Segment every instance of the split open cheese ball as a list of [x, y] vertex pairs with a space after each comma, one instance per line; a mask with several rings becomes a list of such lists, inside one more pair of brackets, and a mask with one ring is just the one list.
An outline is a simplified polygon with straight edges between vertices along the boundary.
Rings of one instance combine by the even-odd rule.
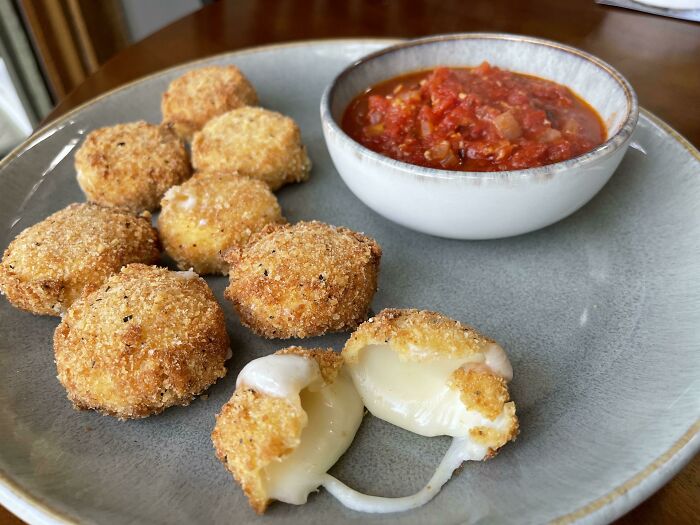
[[446, 435], [466, 438], [484, 448], [484, 457], [490, 457], [502, 446], [517, 435], [518, 427], [514, 403], [510, 401], [507, 382], [512, 379], [513, 371], [505, 352], [496, 342], [473, 329], [441, 314], [427, 311], [386, 309], [358, 327], [347, 342], [342, 354], [364, 403], [373, 415], [398, 426], [424, 436]]
[[347, 507], [357, 511], [378, 513], [401, 512], [421, 506], [432, 499], [464, 461], [490, 459], [505, 444], [517, 436], [518, 427], [514, 403], [510, 401], [506, 382], [512, 378], [512, 368], [502, 348], [492, 340], [465, 326], [439, 313], [425, 311], [388, 309], [359, 326], [345, 345], [343, 356], [354, 383], [365, 405], [373, 415], [403, 428], [425, 436], [449, 435], [453, 437], [452, 444], [424, 488], [412, 495], [396, 498], [384, 498], [362, 494], [328, 475], [322, 485]]
[[[212, 436], [217, 454], [241, 485], [254, 509], [261, 514], [272, 499], [298, 504], [305, 503], [309, 493], [321, 485], [348, 508], [361, 512], [380, 513], [402, 512], [421, 506], [432, 499], [464, 461], [489, 459], [518, 433], [518, 423], [506, 384], [512, 377], [512, 367], [502, 348], [494, 341], [437, 312], [387, 309], [358, 327], [346, 344], [341, 357], [329, 350], [305, 350], [293, 347], [249, 363], [239, 375], [236, 392], [220, 413]], [[376, 416], [407, 430], [426, 436], [450, 435], [454, 441], [426, 485], [416, 493], [403, 497], [389, 498], [359, 493], [326, 472], [350, 445], [361, 420], [363, 403]]]
[[230, 401], [224, 405], [218, 416], [212, 437], [217, 456], [241, 485], [252, 507], [259, 513], [264, 512], [270, 501], [277, 500], [294, 504], [304, 504], [309, 494], [322, 484], [327, 471], [339, 458], [351, 444], [363, 415], [363, 405], [343, 365], [342, 357], [330, 349], [303, 349], [299, 347], [289, 347], [274, 354], [251, 361], [239, 374], [236, 389]]

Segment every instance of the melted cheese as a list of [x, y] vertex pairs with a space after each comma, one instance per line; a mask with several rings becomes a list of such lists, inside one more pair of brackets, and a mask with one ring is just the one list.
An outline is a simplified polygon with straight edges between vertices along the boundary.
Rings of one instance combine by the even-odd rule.
[[481, 445], [476, 444], [467, 438], [454, 438], [450, 447], [428, 483], [418, 492], [409, 496], [394, 498], [389, 498], [367, 495], [356, 491], [331, 476], [326, 474], [322, 485], [345, 506], [355, 511], [371, 513], [386, 513], [401, 512], [413, 509], [423, 505], [431, 500], [451, 477], [453, 473], [465, 460], [484, 460], [489, 449]]
[[176, 271], [175, 273], [182, 278], [186, 280], [189, 280], [198, 278], [199, 276], [196, 272], [195, 273], [191, 267], [189, 270], [183, 271]]
[[493, 342], [487, 349], [484, 355], [484, 364], [494, 374], [504, 378], [506, 382], [510, 382], [513, 377], [513, 368], [505, 352], [501, 346]]
[[279, 463], [272, 464], [265, 469], [268, 495], [272, 498], [294, 504], [302, 504], [306, 502], [309, 493], [317, 489], [322, 483], [327, 470], [333, 466], [350, 445], [360, 424], [364, 412], [362, 402], [347, 374], [342, 370], [335, 382], [315, 392], [306, 389], [301, 392], [301, 404], [308, 416], [308, 423], [302, 432], [300, 445], [289, 455], [284, 457]]
[[[400, 427], [424, 436], [448, 435], [453, 436], [466, 436], [471, 427], [484, 425], [489, 427], [489, 420], [477, 412], [467, 410], [461, 401], [459, 391], [449, 387], [449, 378], [454, 371], [461, 367], [486, 367], [494, 373], [512, 375], [512, 368], [501, 348], [494, 344], [497, 350], [488, 350], [486, 354], [478, 354], [465, 358], [443, 358], [430, 361], [411, 361], [403, 359], [387, 345], [369, 345], [360, 352], [357, 363], [348, 366], [354, 382], [367, 408], [373, 415]], [[494, 365], [489, 367], [489, 361]]]
[[[361, 352], [357, 363], [342, 368], [334, 384], [325, 385], [315, 360], [295, 355], [273, 355], [252, 361], [241, 372], [236, 385], [243, 384], [272, 396], [288, 398], [301, 404], [309, 419], [302, 432], [300, 442], [293, 452], [267, 467], [264, 472], [269, 498], [295, 504], [305, 504], [309, 493], [322, 485], [345, 506], [356, 511], [372, 513], [389, 513], [407, 511], [429, 502], [464, 461], [486, 459], [489, 448], [469, 439], [469, 430], [480, 425], [504, 431], [510, 422], [505, 412], [492, 421], [477, 412], [465, 408], [457, 391], [448, 387], [450, 375], [460, 367], [486, 370], [508, 379], [513, 378], [511, 365], [502, 349], [494, 343], [485, 353], [463, 358], [446, 358], [420, 362], [404, 360], [387, 345], [372, 345]], [[453, 442], [427, 484], [418, 492], [410, 496], [390, 498], [362, 494], [329, 475], [327, 471], [351, 444], [363, 416], [363, 402], [374, 415], [403, 428], [426, 436], [453, 435]]]
[[251, 361], [242, 369], [237, 378], [236, 387], [245, 385], [257, 391], [273, 397], [287, 398], [297, 400], [302, 389], [306, 388], [319, 389], [324, 383], [317, 363], [314, 359], [292, 354], [279, 355], [274, 353]]
[[308, 418], [300, 438], [300, 443], [292, 452], [266, 467], [263, 473], [269, 498], [298, 505], [305, 503], [309, 493], [317, 489], [323, 481], [326, 472], [350, 446], [363, 417], [363, 404], [347, 372], [342, 368], [333, 384], [325, 384], [316, 360], [288, 353], [287, 355], [270, 355], [250, 362], [241, 372], [237, 381], [237, 386], [242, 384], [271, 396], [288, 398], [294, 403], [300, 403]]
[[180, 201], [180, 205], [183, 209], [188, 210], [193, 210], [197, 203], [197, 199], [194, 195], [188, 194], [184, 194], [186, 195], [186, 199]]
[[473, 441], [469, 436], [469, 430], [480, 425], [505, 431], [510, 421], [505, 411], [493, 421], [472, 410], [466, 410], [457, 391], [448, 387], [450, 375], [459, 368], [469, 368], [482, 370], [499, 375], [507, 380], [512, 379], [512, 368], [506, 355], [500, 346], [493, 344], [483, 354], [462, 358], [446, 358], [423, 361], [402, 360], [399, 354], [386, 345], [367, 346], [360, 354], [357, 362], [349, 367], [353, 380], [367, 407], [373, 415], [403, 428], [425, 436], [448, 435], [453, 436], [452, 443], [430, 480], [420, 491], [410, 496], [390, 498], [362, 494], [325, 473], [322, 485], [346, 507], [360, 512], [377, 513], [403, 512], [423, 505], [432, 499], [464, 461], [486, 459], [489, 450], [487, 446]]

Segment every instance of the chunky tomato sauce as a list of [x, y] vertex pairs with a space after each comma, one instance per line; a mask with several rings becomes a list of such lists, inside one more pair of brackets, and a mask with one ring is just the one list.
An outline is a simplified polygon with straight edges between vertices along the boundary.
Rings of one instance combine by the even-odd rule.
[[539, 78], [502, 70], [485, 62], [475, 68], [438, 68], [397, 77], [370, 88], [352, 101], [343, 116], [342, 127], [352, 138], [372, 150], [401, 161], [433, 168], [466, 171], [497, 171], [529, 168], [566, 160], [591, 150], [606, 139], [606, 130], [602, 120], [592, 108], [565, 86]]

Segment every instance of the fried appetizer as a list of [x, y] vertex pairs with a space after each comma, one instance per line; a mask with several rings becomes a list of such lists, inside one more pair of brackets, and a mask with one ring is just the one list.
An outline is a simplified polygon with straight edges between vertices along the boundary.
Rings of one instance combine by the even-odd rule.
[[122, 206], [134, 211], [155, 210], [167, 189], [186, 180], [192, 174], [184, 144], [170, 128], [140, 121], [97, 129], [89, 134], [75, 155], [75, 165], [78, 183], [89, 201], [108, 206]]
[[223, 311], [205, 281], [192, 272], [173, 272], [163, 268], [131, 263], [95, 291], [84, 295], [73, 304], [55, 331], [54, 347], [58, 376], [75, 408], [92, 409], [123, 419], [144, 417], [158, 413], [173, 405], [185, 405], [227, 373], [224, 364], [230, 353]]
[[253, 86], [237, 67], [230, 65], [226, 66], [211, 66], [191, 70], [171, 82], [161, 101], [161, 109], [164, 124], [171, 126], [182, 139], [190, 140], [194, 132], [198, 131], [212, 118], [242, 106], [258, 104], [258, 98]]
[[182, 269], [193, 268], [198, 274], [228, 274], [228, 265], [221, 255], [227, 248], [243, 246], [254, 232], [260, 231], [267, 224], [285, 222], [276, 198], [264, 182], [232, 174], [199, 172], [186, 182], [169, 190], [162, 201], [158, 227], [165, 250]]
[[326, 472], [348, 448], [354, 437], [362, 419], [364, 408], [351, 380], [344, 369], [342, 357], [330, 349], [306, 349], [291, 347], [248, 363], [238, 377], [236, 389], [230, 401], [224, 405], [217, 417], [212, 439], [217, 456], [240, 484], [252, 507], [259, 513], [263, 513], [272, 499], [294, 504], [304, 504], [309, 494], [326, 481]]
[[501, 347], [494, 341], [480, 334], [475, 330], [441, 314], [427, 311], [386, 309], [358, 327], [348, 340], [342, 353], [357, 388], [366, 406], [373, 415], [401, 427], [424, 436], [446, 435], [464, 437], [484, 447], [485, 457], [490, 457], [503, 445], [515, 437], [518, 429], [514, 403], [510, 401], [507, 385], [513, 374], [509, 360]]
[[199, 132], [195, 133], [192, 145], [192, 163], [196, 170], [234, 172], [266, 182], [273, 191], [288, 183], [306, 181], [311, 167], [311, 163], [301, 139], [301, 133], [296, 123], [290, 118], [275, 112], [257, 107], [241, 107], [212, 119]]
[[345, 505], [353, 510], [380, 513], [405, 511], [423, 505], [433, 498], [461, 464], [468, 460], [480, 461], [493, 457], [499, 448], [516, 437], [519, 429], [514, 404], [510, 399], [506, 382], [512, 378], [512, 368], [502, 348], [492, 340], [450, 318], [434, 312], [411, 310], [384, 310], [380, 314], [364, 323], [352, 334], [342, 353], [346, 366], [365, 405], [373, 415], [408, 430], [425, 436], [448, 435], [453, 437], [453, 442], [433, 475], [423, 489], [413, 495], [399, 498], [383, 498], [361, 494], [331, 477], [324, 479], [324, 487]]
[[151, 227], [150, 215], [137, 216], [125, 209], [107, 208], [94, 204], [82, 203], [70, 205], [23, 231], [13, 240], [5, 251], [0, 267], [0, 290], [14, 306], [33, 313], [57, 316], [63, 314], [85, 289], [97, 288], [112, 274], [119, 271], [122, 266], [134, 262], [153, 264], [158, 260], [160, 251], [156, 230]]
[[225, 293], [226, 297], [233, 302], [243, 324], [259, 335], [270, 338], [310, 337], [354, 328], [366, 318], [376, 289], [381, 250], [376, 241], [346, 228], [332, 226], [316, 221], [284, 225], [269, 225], [253, 236], [242, 249], [233, 248], [224, 255], [229, 265], [230, 284]]

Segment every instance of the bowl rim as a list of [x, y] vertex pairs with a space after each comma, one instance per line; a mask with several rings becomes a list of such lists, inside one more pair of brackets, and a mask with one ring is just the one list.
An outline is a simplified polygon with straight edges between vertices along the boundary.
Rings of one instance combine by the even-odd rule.
[[[418, 178], [481, 181], [524, 179], [530, 178], [537, 179], [550, 178], [555, 175], [583, 165], [588, 165], [612, 154], [628, 142], [637, 124], [639, 112], [637, 95], [628, 80], [618, 71], [608, 63], [589, 53], [574, 47], [551, 40], [524, 35], [494, 32], [467, 32], [443, 34], [406, 40], [361, 57], [343, 69], [324, 90], [320, 105], [320, 113], [324, 129], [333, 133], [363, 156], [401, 173]], [[485, 172], [447, 170], [420, 166], [397, 160], [372, 150], [357, 142], [344, 131], [333, 116], [331, 109], [331, 102], [337, 91], [339, 85], [357, 68], [379, 58], [407, 48], [426, 46], [446, 41], [481, 40], [501, 40], [539, 45], [570, 54], [588, 61], [614, 79], [623, 90], [627, 102], [624, 119], [618, 131], [599, 145], [587, 152], [570, 159], [547, 165], [523, 169]]]

